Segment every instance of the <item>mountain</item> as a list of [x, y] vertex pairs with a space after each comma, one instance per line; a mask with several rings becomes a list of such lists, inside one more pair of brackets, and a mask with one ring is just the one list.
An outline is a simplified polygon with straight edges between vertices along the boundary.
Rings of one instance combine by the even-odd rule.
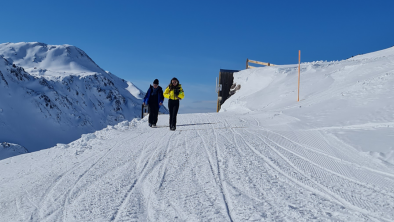
[[14, 156], [27, 153], [29, 152], [23, 147], [19, 145], [10, 143], [2, 142], [4, 143], [0, 143], [0, 160], [8, 158]]
[[95, 132], [82, 135], [79, 139], [67, 144], [58, 144], [52, 148], [0, 160], [0, 221], [273, 221], [394, 221], [394, 165], [392, 148], [394, 131], [392, 96], [394, 92], [394, 53], [392, 48], [342, 61], [302, 63], [300, 101], [297, 102], [298, 65], [287, 65], [246, 70], [234, 74], [235, 83], [242, 87], [223, 104], [220, 113], [178, 114], [177, 131], [169, 131], [167, 115], [159, 116], [158, 128], [148, 128], [147, 118], [125, 121]]
[[103, 70], [83, 51], [75, 46], [67, 45], [50, 45], [34, 42], [32, 43], [10, 43], [0, 44], [0, 141], [16, 143], [25, 147], [30, 151], [35, 151], [53, 146], [57, 143], [68, 143], [78, 138], [83, 134], [92, 132], [104, 128], [108, 125], [114, 125], [125, 120], [130, 120], [141, 116], [141, 106], [144, 93], [132, 83]]

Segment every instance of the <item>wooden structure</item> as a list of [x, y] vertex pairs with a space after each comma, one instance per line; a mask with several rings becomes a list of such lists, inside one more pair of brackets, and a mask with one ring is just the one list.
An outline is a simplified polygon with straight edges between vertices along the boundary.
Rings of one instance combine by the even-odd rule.
[[275, 66], [274, 64], [262, 62], [258, 61], [252, 60], [247, 59], [246, 62], [246, 69], [253, 68], [257, 68], [254, 66], [250, 66], [249, 63], [259, 64], [260, 65], [271, 66]]
[[218, 113], [220, 109], [222, 104], [230, 97], [230, 89], [233, 84], [233, 73], [240, 71], [238, 70], [232, 70], [220, 69], [219, 76], [219, 80], [217, 83], [216, 90], [218, 94], [217, 107], [217, 111]]

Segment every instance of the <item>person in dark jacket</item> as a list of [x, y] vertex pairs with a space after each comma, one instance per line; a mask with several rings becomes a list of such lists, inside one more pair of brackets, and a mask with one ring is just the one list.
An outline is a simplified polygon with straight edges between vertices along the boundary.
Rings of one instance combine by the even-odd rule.
[[163, 91], [161, 87], [159, 85], [159, 80], [157, 79], [156, 78], [153, 82], [153, 87], [151, 84], [144, 98], [143, 105], [149, 104], [149, 126], [152, 127], [156, 127], [156, 124], [158, 120], [158, 115], [159, 109], [162, 105], [164, 100]]
[[179, 108], [179, 101], [183, 99], [184, 97], [184, 91], [178, 79], [174, 77], [175, 78], [171, 79], [170, 83], [164, 92], [164, 97], [169, 99], [168, 104], [169, 111], [170, 113], [170, 117], [169, 122], [170, 130], [175, 131], [176, 129], [177, 115]]

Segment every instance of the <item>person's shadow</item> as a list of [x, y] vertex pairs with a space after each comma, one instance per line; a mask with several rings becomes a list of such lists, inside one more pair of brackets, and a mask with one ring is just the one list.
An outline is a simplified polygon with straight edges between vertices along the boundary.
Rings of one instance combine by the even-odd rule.
[[[189, 126], [198, 125], [202, 125], [217, 124], [215, 123], [195, 123], [191, 124], [184, 124], [176, 125], [177, 127], [180, 126]], [[156, 128], [164, 128], [169, 126], [156, 126]]]
[[180, 124], [176, 126], [185, 126], [200, 125], [204, 125], [213, 124], [217, 124], [215, 123], [196, 123], [192, 124]]

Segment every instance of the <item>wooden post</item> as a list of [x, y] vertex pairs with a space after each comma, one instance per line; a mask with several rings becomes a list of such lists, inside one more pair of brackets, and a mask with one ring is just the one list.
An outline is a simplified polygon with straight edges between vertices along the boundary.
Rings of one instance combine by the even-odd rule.
[[248, 69], [248, 68], [249, 64], [248, 66], [249, 60], [247, 57], [246, 64], [246, 69]]
[[300, 55], [301, 53], [299, 49], [299, 59], [298, 74], [298, 100], [296, 101], [299, 101], [299, 97], [300, 87]]

